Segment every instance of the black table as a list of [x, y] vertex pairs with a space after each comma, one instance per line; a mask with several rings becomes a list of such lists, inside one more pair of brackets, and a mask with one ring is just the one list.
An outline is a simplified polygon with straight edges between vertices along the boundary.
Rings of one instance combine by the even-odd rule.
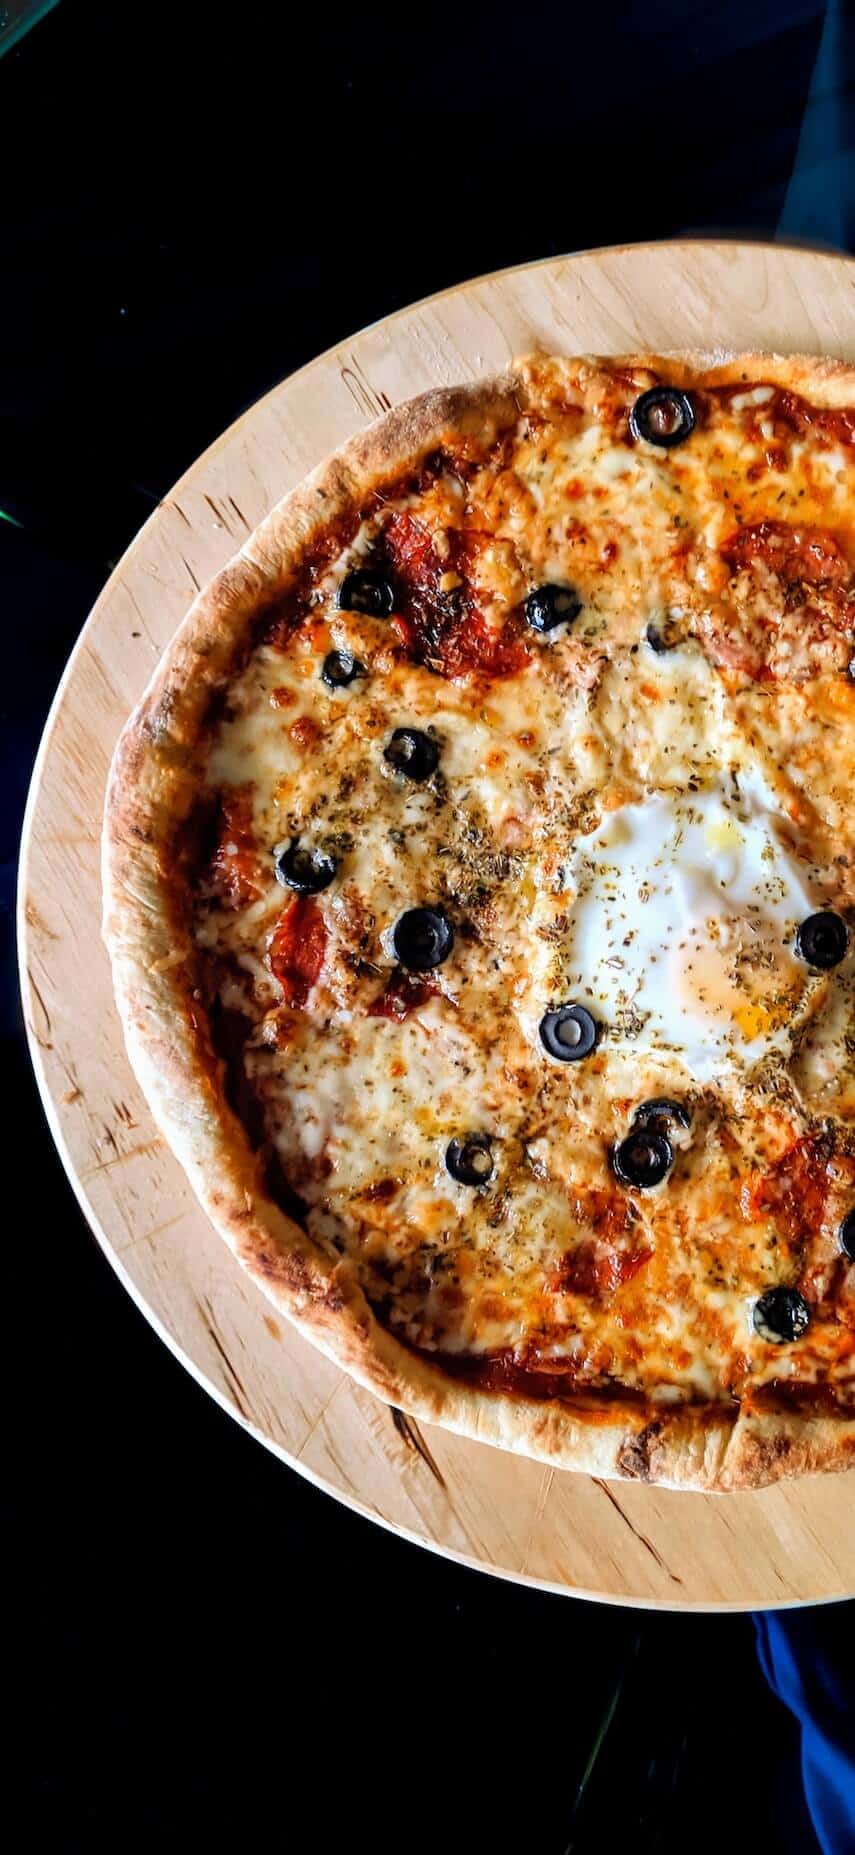
[[[38, 735], [65, 658], [101, 583], [149, 510], [202, 447], [276, 379], [361, 324], [469, 274], [576, 247], [695, 231], [800, 235], [846, 246], [855, 191], [846, 186], [854, 64], [842, 4], [833, 11], [811, 100], [826, 10], [805, 0], [713, 6], [690, 0], [572, 9], [537, 2], [514, 15], [377, 6], [370, 11], [180, 4], [161, 12], [66, 0], [0, 63], [0, 129], [5, 155], [0, 507], [0, 567], [8, 656], [1, 703], [5, 760], [4, 929], [9, 930], [19, 820]], [[758, 1674], [750, 1619], [650, 1616], [538, 1595], [468, 1573], [390, 1538], [317, 1493], [240, 1433], [161, 1346], [114, 1279], [81, 1220], [46, 1131], [23, 1047], [9, 931], [4, 948], [3, 1041], [12, 1117], [7, 1163], [6, 1372], [13, 1709], [22, 1737], [12, 1785], [22, 1788], [28, 1846], [60, 1850], [279, 1844], [334, 1846], [365, 1832], [376, 1849], [522, 1847], [542, 1855], [623, 1847], [666, 1851], [721, 1843], [809, 1852], [816, 1847], [800, 1796], [795, 1729]]]

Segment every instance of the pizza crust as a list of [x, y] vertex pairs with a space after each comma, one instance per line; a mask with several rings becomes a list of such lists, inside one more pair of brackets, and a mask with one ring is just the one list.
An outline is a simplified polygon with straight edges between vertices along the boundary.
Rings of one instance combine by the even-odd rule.
[[[103, 834], [103, 928], [130, 1059], [157, 1122], [178, 1157], [212, 1222], [269, 1300], [330, 1358], [388, 1403], [477, 1440], [590, 1474], [707, 1490], [760, 1487], [781, 1477], [846, 1467], [855, 1462], [855, 1422], [815, 1417], [692, 1405], [657, 1409], [630, 1399], [537, 1402], [473, 1389], [411, 1352], [376, 1320], [347, 1258], [333, 1264], [267, 1194], [246, 1132], [225, 1099], [221, 1068], [193, 1002], [195, 950], [168, 874], [176, 827], [192, 808], [200, 736], [212, 701], [233, 676], [251, 642], [258, 617], [288, 590], [315, 535], [370, 492], [431, 452], [447, 431], [510, 426], [518, 419], [527, 363], [520, 363], [505, 375], [469, 386], [436, 390], [402, 406], [350, 441], [280, 503], [193, 604], [118, 743], [109, 778]], [[754, 377], [808, 393], [829, 408], [853, 403], [855, 366], [805, 356], [688, 354], [667, 357], [667, 374], [675, 385], [706, 370], [709, 385]], [[663, 368], [663, 356], [609, 356], [610, 364]]]

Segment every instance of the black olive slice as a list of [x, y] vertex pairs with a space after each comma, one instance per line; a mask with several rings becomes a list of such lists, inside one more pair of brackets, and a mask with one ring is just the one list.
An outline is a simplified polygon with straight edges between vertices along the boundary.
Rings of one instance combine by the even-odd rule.
[[666, 1131], [669, 1124], [676, 1123], [680, 1128], [687, 1129], [691, 1126], [691, 1113], [685, 1104], [670, 1098], [654, 1098], [640, 1104], [633, 1112], [632, 1118], [634, 1123], [639, 1122], [656, 1127], [661, 1123]]
[[535, 589], [528, 595], [524, 603], [524, 613], [527, 624], [536, 631], [542, 634], [550, 632], [562, 623], [571, 623], [582, 611], [582, 603], [573, 587], [551, 583], [547, 583]]
[[840, 964], [847, 952], [849, 937], [847, 927], [841, 916], [832, 911], [820, 911], [809, 916], [798, 928], [795, 940], [795, 952], [806, 964], [815, 970], [826, 971]]
[[661, 386], [649, 390], [642, 394], [632, 407], [629, 418], [630, 431], [636, 440], [642, 439], [656, 446], [668, 448], [682, 442], [689, 437], [695, 426], [695, 414], [691, 399], [685, 392], [671, 386]]
[[454, 1139], [450, 1142], [445, 1155], [446, 1170], [458, 1182], [468, 1186], [477, 1187], [485, 1185], [492, 1175], [494, 1166], [489, 1135], [477, 1131]]
[[393, 930], [392, 939], [395, 955], [400, 964], [408, 970], [421, 972], [430, 970], [443, 963], [451, 952], [454, 939], [453, 929], [443, 909], [427, 906], [407, 910], [399, 918]]
[[355, 679], [365, 677], [367, 673], [365, 666], [348, 650], [333, 650], [325, 656], [321, 670], [322, 681], [331, 689], [340, 689], [349, 686]]
[[348, 609], [371, 617], [384, 618], [390, 615], [394, 606], [394, 590], [390, 581], [380, 572], [369, 569], [355, 569], [347, 574], [341, 586], [338, 597], [338, 604], [341, 609]]
[[846, 1214], [839, 1227], [838, 1236], [842, 1251], [850, 1261], [855, 1261], [855, 1207]]
[[418, 729], [401, 728], [394, 731], [384, 751], [384, 760], [397, 772], [416, 782], [422, 782], [428, 779], [436, 769], [440, 755], [439, 745], [432, 737]]
[[328, 855], [319, 849], [301, 845], [295, 839], [276, 857], [275, 874], [280, 883], [300, 894], [316, 894], [327, 888], [336, 876], [336, 862]]
[[753, 1308], [753, 1325], [760, 1339], [773, 1343], [788, 1343], [798, 1339], [805, 1333], [810, 1321], [810, 1310], [803, 1296], [795, 1289], [783, 1285], [769, 1289], [760, 1296]]
[[589, 1055], [597, 1042], [598, 1024], [586, 1007], [570, 1003], [546, 1013], [540, 1022], [539, 1033], [542, 1045], [550, 1056], [562, 1062], [576, 1062]]
[[665, 654], [675, 649], [680, 640], [674, 633], [668, 621], [661, 622], [649, 621], [645, 631], [645, 639], [650, 649], [656, 654]]
[[674, 1159], [674, 1152], [670, 1141], [663, 1132], [647, 1124], [633, 1129], [626, 1138], [612, 1149], [612, 1164], [616, 1177], [625, 1185], [641, 1189], [649, 1189], [659, 1184], [670, 1172]]

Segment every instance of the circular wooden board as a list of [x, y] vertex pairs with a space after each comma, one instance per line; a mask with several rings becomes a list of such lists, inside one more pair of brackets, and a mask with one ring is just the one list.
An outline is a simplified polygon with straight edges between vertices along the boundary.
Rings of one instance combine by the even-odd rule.
[[331, 449], [392, 405], [431, 386], [473, 378], [536, 346], [571, 353], [683, 348], [799, 351], [854, 358], [855, 265], [835, 256], [769, 246], [693, 241], [595, 251], [501, 273], [436, 296], [362, 332], [286, 380], [243, 416], [189, 471], [149, 520], [114, 572], [82, 633], [57, 695], [35, 769], [24, 836], [20, 934], [24, 998], [34, 1062], [52, 1131], [82, 1207], [117, 1274], [167, 1343], [226, 1410], [293, 1467], [348, 1504], [405, 1536], [476, 1567], [538, 1586], [628, 1604], [677, 1608], [746, 1608], [825, 1600], [855, 1593], [854, 1479], [835, 1475], [727, 1497], [683, 1494], [561, 1473], [399, 1417], [356, 1385], [275, 1316], [212, 1230], [154, 1124], [127, 1064], [100, 933], [99, 843], [105, 778], [117, 734], [195, 593], [230, 556], [276, 501]]

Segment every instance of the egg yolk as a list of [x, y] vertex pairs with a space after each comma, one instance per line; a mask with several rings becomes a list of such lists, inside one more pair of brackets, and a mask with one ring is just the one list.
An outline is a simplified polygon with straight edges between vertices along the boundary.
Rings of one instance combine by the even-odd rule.
[[750, 1044], [789, 1022], [800, 1007], [805, 993], [805, 976], [789, 950], [776, 944], [776, 923], [760, 922], [750, 940], [740, 918], [719, 914], [691, 927], [681, 942], [670, 950], [669, 979], [681, 1007], [694, 1018], [707, 1019], [712, 1037], [736, 1044]]

